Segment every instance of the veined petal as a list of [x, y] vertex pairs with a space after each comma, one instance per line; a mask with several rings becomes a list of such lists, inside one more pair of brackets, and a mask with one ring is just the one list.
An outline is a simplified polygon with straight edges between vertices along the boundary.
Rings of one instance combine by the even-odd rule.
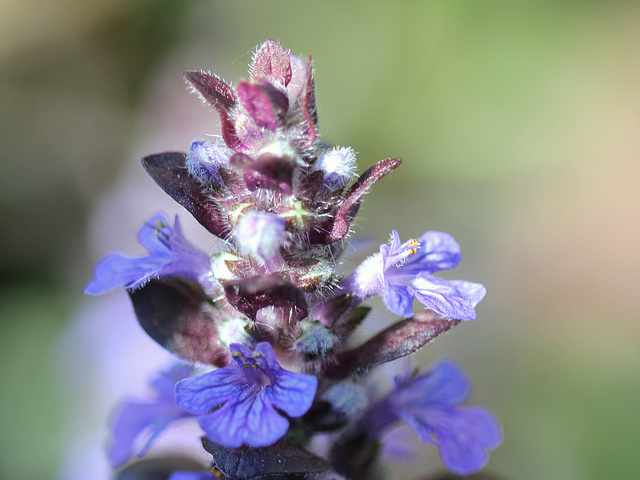
[[263, 447], [273, 444], [287, 432], [290, 422], [273, 407], [276, 407], [292, 416], [301, 416], [309, 409], [314, 398], [318, 380], [312, 376], [286, 371], [279, 366], [272, 346], [266, 342], [261, 342], [253, 350], [241, 344], [231, 344], [230, 349], [233, 362], [226, 367], [208, 373], [199, 377], [187, 379], [179, 383], [176, 388], [176, 398], [179, 406], [199, 416], [199, 424], [210, 440], [226, 447], [239, 447], [244, 444], [253, 447]]
[[455, 268], [460, 262], [461, 258], [460, 247], [453, 237], [443, 232], [432, 231], [428, 231], [418, 240], [420, 244], [417, 254], [416, 262], [410, 263], [419, 263], [425, 267], [424, 271], [433, 272], [442, 270]]
[[463, 407], [432, 409], [426, 414], [424, 419], [426, 427], [417, 431], [423, 441], [425, 435], [434, 436], [439, 447], [441, 458], [449, 470], [462, 475], [473, 473], [483, 468], [488, 460], [488, 452], [497, 447], [502, 439], [502, 433], [498, 422], [493, 413], [483, 407], [475, 406]]
[[253, 386], [247, 383], [245, 376], [240, 367], [233, 362], [227, 367], [218, 369], [202, 375], [185, 379], [179, 382], [176, 386], [175, 394], [177, 405], [195, 415], [203, 415], [209, 413], [212, 409], [232, 400], [236, 400], [239, 396], [246, 395], [248, 391], [254, 391]]
[[198, 422], [209, 439], [228, 447], [239, 447], [244, 444], [254, 447], [268, 446], [274, 443], [286, 433], [289, 425], [288, 420], [283, 417], [266, 401], [264, 396], [254, 392], [246, 392], [235, 401], [226, 403], [224, 407], [210, 414], [199, 417]]
[[397, 395], [397, 401], [402, 404], [408, 409], [414, 408], [418, 410], [424, 409], [428, 404], [458, 404], [467, 400], [471, 391], [471, 384], [465, 373], [457, 363], [450, 359], [445, 359], [440, 361], [432, 368], [428, 374], [420, 376], [414, 379], [410, 377], [396, 381], [400, 389]]
[[475, 308], [479, 302], [483, 299], [486, 293], [484, 286], [476, 283], [459, 280], [448, 281], [428, 274], [421, 274], [413, 281], [412, 286], [416, 290], [415, 297], [422, 303], [433, 310], [444, 318], [464, 320], [471, 320], [476, 318]]
[[396, 285], [389, 285], [383, 290], [382, 297], [385, 304], [390, 311], [402, 317], [411, 317], [413, 314], [413, 297], [410, 293], [407, 287]]
[[266, 391], [270, 402], [276, 407], [292, 417], [299, 417], [305, 414], [309, 410], [314, 399], [317, 386], [317, 378], [310, 375], [294, 373], [281, 369], [270, 389]]
[[138, 287], [154, 276], [157, 270], [167, 263], [171, 261], [171, 257], [167, 258], [163, 257], [146, 257], [138, 258], [126, 256], [120, 253], [114, 253], [105, 256], [98, 262], [94, 268], [94, 279], [85, 286], [84, 293], [90, 295], [99, 295], [118, 287], [123, 286], [130, 289]]

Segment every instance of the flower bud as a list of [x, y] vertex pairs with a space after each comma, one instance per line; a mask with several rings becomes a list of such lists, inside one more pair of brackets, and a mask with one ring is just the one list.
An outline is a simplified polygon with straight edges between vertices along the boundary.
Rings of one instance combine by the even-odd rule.
[[277, 259], [280, 255], [279, 250], [284, 239], [285, 229], [285, 222], [281, 217], [266, 213], [250, 212], [242, 216], [237, 226], [236, 235], [237, 244], [241, 253], [252, 257], [262, 261], [266, 264], [270, 263]]
[[204, 141], [196, 141], [191, 144], [189, 153], [186, 160], [186, 166], [190, 175], [194, 177], [204, 185], [213, 185], [221, 188], [223, 184], [219, 170], [228, 164], [230, 153], [229, 149], [222, 144], [216, 142]]
[[313, 166], [312, 170], [319, 170], [323, 172], [323, 183], [329, 190], [342, 189], [347, 185], [354, 175], [356, 160], [356, 155], [352, 148], [348, 147], [336, 147], [327, 151], [318, 158]]

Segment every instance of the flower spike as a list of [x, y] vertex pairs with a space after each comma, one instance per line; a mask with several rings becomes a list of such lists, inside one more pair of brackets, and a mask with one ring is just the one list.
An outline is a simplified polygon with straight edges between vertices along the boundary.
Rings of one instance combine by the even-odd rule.
[[[164, 383], [154, 401], [126, 403], [115, 423], [110, 455], [113, 465], [120, 467], [135, 453], [145, 454], [144, 439], [150, 442], [174, 420], [194, 416], [204, 434], [201, 446], [212, 456], [208, 470], [181, 461], [160, 466], [152, 459], [125, 465], [115, 477], [146, 475], [152, 468], [169, 480], [232, 480], [267, 479], [364, 480], [381, 477], [381, 436], [402, 420], [411, 425], [423, 441], [437, 446], [446, 467], [460, 475], [480, 470], [501, 439], [500, 427], [492, 413], [483, 407], [465, 405], [471, 385], [458, 367], [446, 360], [427, 373], [399, 378], [393, 391], [378, 398], [367, 374], [377, 366], [412, 354], [465, 320], [473, 320], [486, 289], [479, 283], [438, 278], [438, 271], [455, 268], [461, 260], [460, 247], [449, 234], [433, 231], [403, 243], [394, 229], [390, 241], [350, 272], [345, 271], [344, 250], [358, 250], [358, 241], [347, 241], [364, 197], [379, 180], [401, 166], [400, 157], [381, 160], [357, 176], [356, 152], [348, 146], [333, 146], [320, 136], [312, 58], [296, 55], [272, 39], [256, 47], [247, 77], [232, 85], [213, 74], [191, 70], [182, 74], [194, 91], [221, 116], [222, 138], [194, 139], [185, 153], [172, 151], [145, 156], [141, 163], [154, 182], [220, 241], [210, 241], [213, 252], [200, 251], [185, 240], [177, 220], [172, 227], [163, 217], [154, 217], [138, 235], [149, 254], [136, 258], [112, 253], [99, 262], [85, 292], [98, 295], [120, 285], [126, 287], [140, 326], [157, 344], [206, 373], [183, 376], [171, 393]], [[352, 344], [351, 339], [374, 308], [364, 302], [378, 295], [395, 318], [364, 342]], [[415, 299], [425, 307], [414, 312]]]

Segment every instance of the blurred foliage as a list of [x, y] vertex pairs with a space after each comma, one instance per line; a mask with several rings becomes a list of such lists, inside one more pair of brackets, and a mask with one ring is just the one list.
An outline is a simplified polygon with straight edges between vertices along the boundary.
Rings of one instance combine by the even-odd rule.
[[[85, 241], [86, 225], [98, 201], [115, 187], [127, 166], [140, 161], [129, 153], [144, 133], [142, 126], [166, 69], [172, 70], [171, 92], [184, 92], [180, 69], [207, 68], [232, 80], [245, 74], [252, 47], [272, 37], [295, 51], [314, 56], [322, 133], [333, 143], [355, 147], [361, 170], [382, 157], [403, 156], [405, 163], [367, 198], [357, 231], [383, 241], [393, 227], [406, 237], [431, 229], [450, 232], [461, 244], [465, 257], [455, 277], [486, 283], [489, 292], [476, 321], [462, 325], [419, 355], [423, 364], [442, 354], [458, 358], [474, 380], [477, 401], [494, 407], [503, 422], [506, 442], [492, 457], [490, 467], [500, 478], [635, 479], [640, 468], [639, 349], [638, 307], [640, 226], [637, 221], [640, 107], [640, 4], [629, 1], [490, 2], [474, 0], [420, 2], [371, 0], [307, 2], [187, 1], [56, 0], [45, 4], [13, 0], [0, 5], [0, 189], [2, 302], [0, 308], [2, 375], [0, 477], [35, 479], [53, 477], [64, 446], [55, 442], [64, 426], [48, 353], [78, 298], [81, 284], [89, 277]], [[427, 471], [426, 458], [396, 474]], [[182, 125], [185, 118], [167, 108], [165, 122]], [[151, 148], [170, 148], [161, 136]], [[204, 108], [192, 97], [192, 112]], [[192, 137], [184, 133], [185, 148]]]

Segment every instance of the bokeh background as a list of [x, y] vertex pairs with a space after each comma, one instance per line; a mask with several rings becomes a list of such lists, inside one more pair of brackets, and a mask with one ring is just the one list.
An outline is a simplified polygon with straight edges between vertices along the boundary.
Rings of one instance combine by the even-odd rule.
[[[488, 469], [507, 480], [638, 479], [640, 468], [640, 3], [632, 1], [579, 1], [501, 2], [475, 1], [247, 1], [3, 0], [0, 4], [0, 274], [0, 479], [101, 478], [90, 469], [104, 461], [99, 453], [106, 434], [106, 413], [123, 391], [142, 392], [148, 365], [165, 359], [138, 331], [122, 292], [88, 300], [80, 293], [99, 257], [114, 248], [136, 253], [135, 234], [143, 219], [160, 210], [187, 218], [141, 171], [139, 157], [159, 150], [186, 149], [192, 139], [218, 133], [218, 118], [185, 90], [181, 70], [207, 68], [230, 80], [245, 75], [252, 48], [268, 37], [315, 59], [321, 133], [335, 144], [355, 147], [361, 171], [380, 158], [403, 156], [403, 167], [377, 185], [359, 216], [358, 232], [384, 242], [393, 227], [406, 239], [430, 229], [449, 232], [460, 242], [465, 260], [450, 276], [484, 283], [489, 291], [476, 320], [462, 325], [421, 352], [415, 363], [424, 365], [445, 354], [457, 359], [475, 381], [474, 401], [492, 407], [503, 422], [504, 444], [492, 455]], [[434, 452], [427, 447], [413, 464], [389, 467], [397, 479], [416, 477], [433, 467]], [[198, 226], [189, 223], [190, 239], [215, 247]]]

